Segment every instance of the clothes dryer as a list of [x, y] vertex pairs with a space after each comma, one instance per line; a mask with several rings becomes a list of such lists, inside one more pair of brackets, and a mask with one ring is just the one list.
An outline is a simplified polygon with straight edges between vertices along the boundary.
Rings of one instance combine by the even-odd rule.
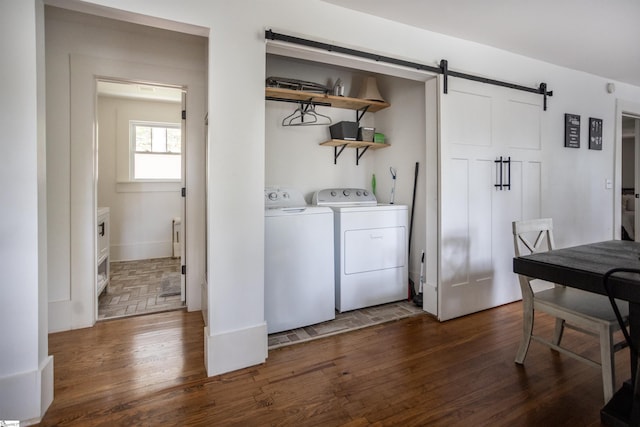
[[406, 205], [378, 204], [374, 195], [367, 190], [354, 188], [334, 188], [317, 191], [313, 196], [312, 204], [331, 207], [334, 213], [335, 279], [335, 299], [336, 309], [341, 312], [407, 299], [408, 275], [408, 253], [407, 249], [408, 225], [408, 209]]

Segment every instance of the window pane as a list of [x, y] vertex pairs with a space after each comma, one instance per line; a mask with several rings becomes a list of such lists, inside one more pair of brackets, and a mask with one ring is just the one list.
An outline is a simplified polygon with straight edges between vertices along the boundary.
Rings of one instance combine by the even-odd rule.
[[182, 160], [181, 153], [181, 129], [179, 123], [144, 123], [131, 121], [132, 137], [136, 138], [132, 143], [131, 159], [132, 163], [132, 180], [181, 180], [182, 176], [181, 169]]
[[135, 127], [136, 143], [136, 151], [141, 152], [151, 152], [151, 127], [146, 126], [142, 126], [136, 125]]
[[166, 128], [158, 127], [152, 127], [152, 152], [167, 152], [167, 135]]
[[174, 128], [167, 128], [167, 151], [173, 153], [181, 153], [181, 130]]
[[134, 179], [156, 179], [181, 180], [181, 156], [173, 154], [154, 154], [136, 153], [134, 157], [135, 162], [134, 169]]

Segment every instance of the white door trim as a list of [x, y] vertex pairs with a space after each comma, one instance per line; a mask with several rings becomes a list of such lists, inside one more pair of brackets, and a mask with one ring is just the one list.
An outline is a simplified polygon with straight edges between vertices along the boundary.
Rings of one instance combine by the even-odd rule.
[[[622, 115], [640, 116], [640, 104], [638, 103], [622, 99], [616, 99], [615, 130], [614, 177], [614, 210], [613, 239], [621, 239], [621, 213], [622, 191]], [[636, 169], [635, 173], [636, 177], [640, 172]], [[636, 187], [636, 192], [639, 190]]]

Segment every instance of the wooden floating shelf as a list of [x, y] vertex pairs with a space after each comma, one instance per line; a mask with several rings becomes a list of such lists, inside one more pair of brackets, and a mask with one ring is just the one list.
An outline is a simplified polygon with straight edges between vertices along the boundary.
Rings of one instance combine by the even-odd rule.
[[269, 98], [275, 98], [299, 101], [308, 101], [318, 103], [323, 103], [330, 104], [331, 107], [355, 110], [359, 110], [367, 108], [367, 112], [376, 112], [381, 110], [390, 106], [388, 102], [373, 101], [356, 98], [328, 95], [281, 88], [269, 87], [265, 87], [265, 96]]
[[384, 143], [378, 143], [365, 141], [361, 141], [341, 140], [334, 139], [320, 143], [320, 145], [325, 146], [331, 146], [336, 147], [341, 146], [345, 146], [349, 148], [362, 148], [367, 147], [371, 149], [378, 149], [385, 148], [390, 146], [390, 144]]

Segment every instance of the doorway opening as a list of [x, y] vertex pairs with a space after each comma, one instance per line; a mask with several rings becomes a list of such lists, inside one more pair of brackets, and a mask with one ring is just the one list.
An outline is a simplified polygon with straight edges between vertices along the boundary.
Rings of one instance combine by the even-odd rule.
[[185, 200], [181, 193], [184, 185], [185, 155], [185, 134], [184, 129], [185, 91], [182, 87], [105, 79], [100, 79], [96, 81], [97, 107], [97, 201], [99, 245], [97, 260], [98, 279], [97, 296], [98, 320], [160, 312], [185, 308], [185, 283], [182, 268], [185, 263], [184, 238]]
[[[312, 82], [330, 87], [340, 81], [346, 97], [357, 98], [367, 77], [374, 77], [381, 96], [393, 106], [376, 112], [363, 112], [360, 116], [348, 108], [318, 106], [317, 112], [333, 123], [356, 119], [364, 126], [386, 134], [387, 141], [397, 145], [395, 150], [339, 151], [318, 143], [327, 139], [329, 130], [325, 120], [314, 121], [315, 126], [305, 126], [303, 131], [283, 123], [283, 118], [290, 116], [295, 107], [289, 102], [277, 102], [268, 98], [265, 107], [265, 186], [276, 187], [286, 184], [304, 196], [306, 204], [312, 204], [314, 191], [325, 188], [344, 188], [348, 186], [370, 190], [379, 203], [388, 203], [392, 193], [398, 205], [407, 204], [412, 200], [414, 180], [419, 181], [415, 203], [417, 208], [415, 218], [424, 218], [427, 207], [425, 170], [427, 133], [425, 104], [436, 100], [427, 96], [427, 81], [434, 85], [437, 79], [425, 73], [395, 68], [355, 58], [348, 58], [325, 52], [300, 52], [293, 47], [267, 42], [265, 77], [280, 76]], [[265, 276], [265, 318], [274, 320], [278, 318], [295, 325], [294, 329], [269, 331], [267, 348], [272, 349], [321, 337], [350, 331], [381, 322], [422, 313], [423, 309], [404, 299], [379, 305], [367, 300], [364, 307], [335, 313], [335, 319], [309, 325], [307, 314], [287, 307], [293, 303], [280, 297], [274, 282]], [[408, 274], [415, 278], [414, 283], [419, 283], [420, 251], [426, 246], [427, 231], [425, 222], [418, 219], [414, 223], [413, 252], [404, 247], [393, 249], [405, 254]], [[291, 255], [297, 258], [293, 263], [290, 256], [282, 257], [283, 252], [272, 257], [265, 253], [265, 264], [280, 275], [284, 271], [294, 272], [300, 264], [306, 262], [303, 242], [301, 251]], [[390, 167], [397, 169], [397, 193], [390, 175]], [[323, 308], [334, 312], [334, 296], [324, 304]], [[421, 163], [422, 179], [416, 175], [416, 159]], [[267, 230], [265, 236], [266, 245], [275, 236]], [[323, 251], [315, 246], [316, 261]], [[404, 296], [408, 292], [406, 280], [402, 283]], [[337, 271], [341, 269], [338, 262], [331, 266]], [[334, 291], [333, 279], [329, 288]], [[291, 274], [282, 276], [285, 281]]]
[[640, 118], [629, 115], [622, 115], [622, 160], [621, 164], [622, 176], [622, 191], [621, 222], [621, 239], [626, 240], [638, 240], [637, 231], [639, 227], [638, 223], [640, 219], [636, 212], [637, 205], [638, 201], [637, 196], [640, 186]]

